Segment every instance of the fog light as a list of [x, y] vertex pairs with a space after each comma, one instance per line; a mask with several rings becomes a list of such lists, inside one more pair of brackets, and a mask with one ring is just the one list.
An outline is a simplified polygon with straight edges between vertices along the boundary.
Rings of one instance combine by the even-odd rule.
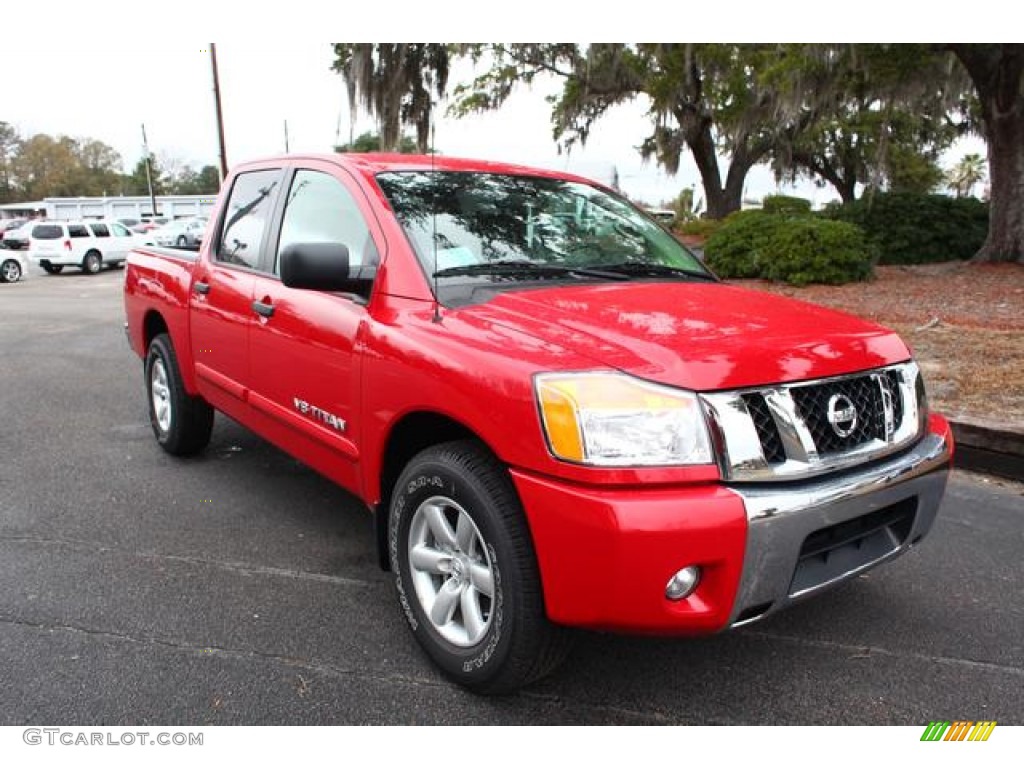
[[675, 601], [681, 600], [691, 595], [696, 588], [700, 580], [700, 568], [697, 566], [687, 566], [676, 573], [669, 581], [666, 587], [665, 594], [668, 599]]

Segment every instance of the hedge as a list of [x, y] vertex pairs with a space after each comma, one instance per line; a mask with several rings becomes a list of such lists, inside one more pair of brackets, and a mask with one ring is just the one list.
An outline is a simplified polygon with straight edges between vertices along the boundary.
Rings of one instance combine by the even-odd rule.
[[860, 226], [877, 249], [882, 264], [912, 264], [967, 259], [974, 255], [984, 242], [988, 229], [988, 205], [974, 198], [954, 198], [941, 195], [925, 195], [909, 193], [876, 193], [851, 203], [827, 208], [822, 215], [833, 220], [849, 222]]

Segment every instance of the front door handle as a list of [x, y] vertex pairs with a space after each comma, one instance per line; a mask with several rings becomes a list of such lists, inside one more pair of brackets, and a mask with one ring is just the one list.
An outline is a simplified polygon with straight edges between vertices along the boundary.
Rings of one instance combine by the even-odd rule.
[[210, 284], [206, 282], [200, 281], [196, 281], [193, 286], [196, 293], [204, 295], [208, 294], [210, 290]]
[[272, 316], [274, 312], [274, 306], [271, 304], [258, 301], [252, 301], [252, 307], [255, 312], [263, 317], [268, 318]]

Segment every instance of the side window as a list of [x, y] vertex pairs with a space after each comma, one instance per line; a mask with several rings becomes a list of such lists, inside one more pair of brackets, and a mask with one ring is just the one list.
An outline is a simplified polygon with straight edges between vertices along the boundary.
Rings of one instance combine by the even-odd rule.
[[118, 223], [111, 223], [110, 227], [115, 237], [129, 237], [132, 233], [124, 226]]
[[300, 169], [293, 178], [283, 218], [274, 267], [275, 274], [279, 274], [279, 260], [281, 251], [292, 243], [338, 243], [347, 246], [351, 265], [376, 262], [378, 255], [366, 223], [353, 197], [340, 181], [327, 173]]
[[219, 262], [257, 268], [267, 220], [270, 215], [282, 172], [275, 169], [255, 171], [241, 174], [235, 179], [227, 205], [222, 233], [214, 256]]
[[71, 238], [86, 238], [91, 235], [85, 225], [79, 224], [70, 224], [68, 227], [68, 236]]
[[105, 238], [110, 236], [110, 232], [107, 225], [99, 223], [89, 224], [95, 237], [100, 238]]

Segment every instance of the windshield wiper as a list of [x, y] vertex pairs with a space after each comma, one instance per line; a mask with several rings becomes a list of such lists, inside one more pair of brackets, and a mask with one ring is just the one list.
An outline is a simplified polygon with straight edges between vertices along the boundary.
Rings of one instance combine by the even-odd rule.
[[488, 262], [450, 267], [436, 271], [432, 276], [440, 277], [490, 275], [535, 277], [542, 276], [565, 276], [580, 275], [611, 280], [621, 280], [628, 279], [627, 275], [606, 271], [602, 269], [578, 268], [555, 264], [540, 263], [521, 260], [499, 260]]
[[697, 270], [654, 263], [634, 262], [619, 262], [621, 263], [595, 265], [603, 272], [611, 273], [631, 277], [665, 277], [690, 278], [712, 282], [717, 282], [717, 278], [709, 273]]

